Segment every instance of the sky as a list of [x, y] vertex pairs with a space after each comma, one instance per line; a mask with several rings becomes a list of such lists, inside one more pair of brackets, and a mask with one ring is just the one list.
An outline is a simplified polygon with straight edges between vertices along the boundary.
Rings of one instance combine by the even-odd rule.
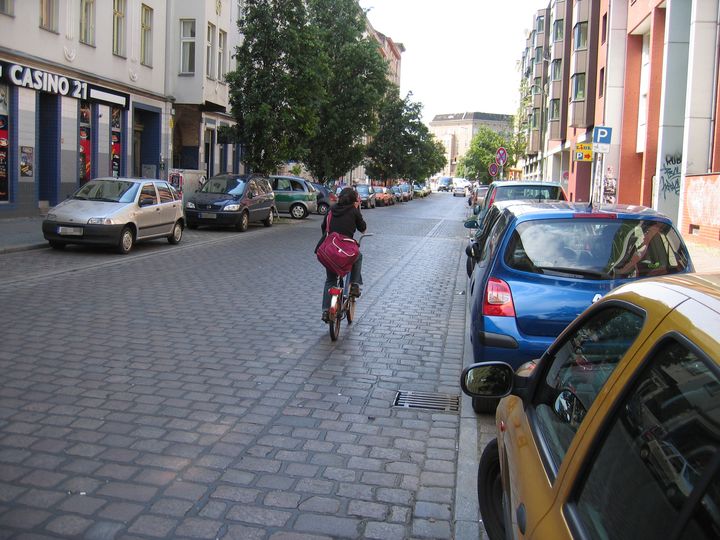
[[520, 76], [517, 66], [525, 46], [525, 39], [536, 11], [547, 5], [545, 0], [359, 0], [360, 6], [368, 11], [368, 18], [375, 29], [405, 46], [401, 66], [401, 96], [412, 92], [412, 100], [423, 104], [423, 120], [428, 124], [436, 114], [471, 112], [515, 114], [518, 106]]

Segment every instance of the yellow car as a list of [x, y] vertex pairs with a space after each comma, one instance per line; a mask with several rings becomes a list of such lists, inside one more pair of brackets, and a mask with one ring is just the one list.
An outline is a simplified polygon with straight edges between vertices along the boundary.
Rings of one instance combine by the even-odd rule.
[[637, 281], [617, 288], [582, 313], [555, 341], [538, 361], [523, 365], [516, 373], [508, 364], [497, 362], [474, 364], [464, 370], [460, 380], [464, 392], [475, 397], [504, 397], [496, 412], [497, 438], [487, 445], [479, 462], [478, 493], [483, 522], [491, 540], [510, 538], [559, 539], [719, 539], [720, 531], [720, 274], [685, 274]]

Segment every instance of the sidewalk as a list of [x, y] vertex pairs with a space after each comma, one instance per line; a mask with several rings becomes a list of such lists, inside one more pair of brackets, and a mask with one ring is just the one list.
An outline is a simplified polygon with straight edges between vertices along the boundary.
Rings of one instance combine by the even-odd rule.
[[[48, 243], [44, 239], [41, 226], [44, 218], [40, 216], [36, 217], [0, 219], [0, 254], [48, 247]], [[716, 248], [706, 246], [693, 242], [691, 237], [685, 239], [697, 272], [720, 272], [720, 247]]]

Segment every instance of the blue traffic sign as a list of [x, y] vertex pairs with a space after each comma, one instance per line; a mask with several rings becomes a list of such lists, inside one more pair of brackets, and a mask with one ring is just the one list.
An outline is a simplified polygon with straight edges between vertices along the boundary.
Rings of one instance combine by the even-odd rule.
[[610, 144], [611, 142], [612, 128], [604, 126], [596, 126], [593, 131], [593, 143], [606, 144]]

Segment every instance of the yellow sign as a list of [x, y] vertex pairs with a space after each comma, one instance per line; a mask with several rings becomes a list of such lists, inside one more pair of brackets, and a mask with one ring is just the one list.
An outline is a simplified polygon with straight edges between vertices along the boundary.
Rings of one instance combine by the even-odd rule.
[[591, 162], [593, 158], [592, 143], [577, 143], [575, 149], [575, 161], [584, 161]]

